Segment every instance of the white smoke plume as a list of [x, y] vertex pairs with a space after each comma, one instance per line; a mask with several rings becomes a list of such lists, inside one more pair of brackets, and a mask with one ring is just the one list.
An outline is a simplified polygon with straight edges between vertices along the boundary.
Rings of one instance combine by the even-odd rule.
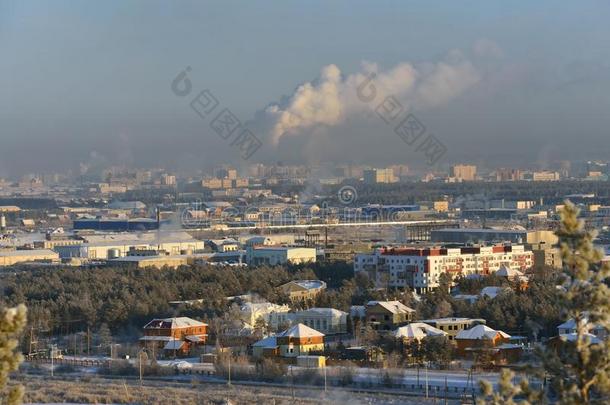
[[[263, 114], [270, 130], [270, 138], [273, 145], [277, 146], [281, 138], [287, 135], [297, 135], [308, 129], [314, 129], [318, 126], [332, 127], [340, 124], [350, 117], [360, 115], [366, 110], [376, 106], [387, 96], [395, 96], [406, 109], [423, 109], [442, 104], [456, 97], [478, 82], [481, 76], [473, 64], [458, 51], [452, 51], [445, 60], [435, 63], [416, 64], [401, 63], [388, 70], [381, 70], [377, 64], [363, 61], [361, 72], [345, 75], [333, 64], [322, 67], [320, 77], [314, 81], [303, 83], [293, 93], [281, 102], [269, 105]], [[376, 75], [373, 82], [377, 92], [376, 98], [369, 103], [365, 102], [358, 98], [358, 89], [372, 73]]]

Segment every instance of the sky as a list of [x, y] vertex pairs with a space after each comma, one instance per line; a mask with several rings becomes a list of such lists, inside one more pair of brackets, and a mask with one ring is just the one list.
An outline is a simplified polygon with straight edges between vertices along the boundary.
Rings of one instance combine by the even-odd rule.
[[[240, 166], [259, 161], [314, 164], [330, 162], [376, 165], [395, 163], [427, 167], [426, 155], [393, 132], [398, 121], [412, 113], [427, 131], [422, 137], [434, 136], [447, 150], [434, 167], [468, 161], [484, 166], [521, 165], [545, 168], [558, 159], [604, 159], [609, 157], [610, 91], [610, 3], [603, 1], [374, 1], [102, 1], [0, 1], [0, 177], [49, 170], [83, 170], [107, 164], [162, 167], [187, 171], [222, 163]], [[242, 125], [231, 135], [217, 133], [209, 124], [225, 107]], [[218, 102], [216, 108], [202, 118], [189, 104], [205, 89]], [[236, 136], [246, 128], [260, 141], [260, 147], [246, 160]], [[178, 96], [171, 84], [188, 66], [190, 93]], [[402, 114], [383, 119], [377, 107], [391, 96]], [[377, 94], [373, 100], [364, 100], [359, 88], [372, 73]]]

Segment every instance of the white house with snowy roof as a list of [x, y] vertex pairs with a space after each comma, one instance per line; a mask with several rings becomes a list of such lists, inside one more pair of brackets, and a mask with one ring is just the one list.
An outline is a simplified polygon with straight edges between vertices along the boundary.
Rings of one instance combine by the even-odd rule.
[[414, 322], [407, 325], [401, 327], [394, 331], [394, 335], [397, 339], [410, 340], [415, 340], [420, 341], [426, 337], [443, 336], [447, 336], [447, 333], [443, 331], [425, 323], [419, 322]]

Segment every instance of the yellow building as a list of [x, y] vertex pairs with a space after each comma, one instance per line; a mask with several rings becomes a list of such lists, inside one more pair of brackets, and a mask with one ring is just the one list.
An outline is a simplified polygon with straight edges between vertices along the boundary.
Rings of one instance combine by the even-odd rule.
[[447, 212], [449, 209], [449, 202], [447, 201], [435, 201], [433, 205], [434, 210], [438, 212]]
[[440, 318], [436, 319], [433, 319], [418, 321], [430, 325], [446, 333], [449, 340], [454, 340], [458, 333], [464, 330], [469, 329], [477, 325], [485, 325], [486, 321], [483, 319], [459, 318]]
[[324, 281], [316, 280], [293, 280], [279, 287], [285, 294], [287, 294], [292, 301], [309, 300], [313, 299], [322, 291], [326, 288], [326, 284]]
[[148, 268], [152, 267], [161, 268], [166, 267], [174, 269], [188, 264], [188, 256], [161, 256], [155, 255], [153, 256], [128, 256], [110, 260], [109, 263], [113, 263], [127, 265], [132, 264], [139, 268]]
[[451, 172], [450, 176], [460, 181], [472, 181], [476, 180], [477, 167], [474, 165], [456, 165], [451, 168]]
[[[253, 356], [257, 358], [278, 356], [288, 358], [295, 358], [309, 355], [313, 353], [320, 353], [324, 351], [324, 334], [303, 324], [297, 324], [276, 336], [268, 337], [260, 341], [253, 344]], [[320, 364], [321, 359], [317, 359], [317, 364]]]
[[43, 249], [39, 249], [35, 250], [0, 250], [0, 266], [11, 266], [19, 263], [34, 262], [40, 262], [55, 263], [59, 262], [59, 254], [51, 250]]

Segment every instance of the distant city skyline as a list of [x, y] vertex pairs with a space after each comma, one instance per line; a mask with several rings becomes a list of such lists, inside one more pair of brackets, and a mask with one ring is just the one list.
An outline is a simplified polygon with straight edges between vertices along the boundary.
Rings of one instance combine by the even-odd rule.
[[[108, 1], [99, 4], [71, 1], [0, 1], [0, 45], [5, 56], [0, 64], [0, 123], [0, 176], [15, 176], [29, 172], [78, 170], [83, 165], [159, 166], [178, 171], [190, 171], [226, 162], [241, 168], [254, 161], [315, 165], [327, 162], [342, 162], [384, 167], [396, 163], [429, 170], [457, 163], [471, 163], [481, 167], [500, 166], [549, 167], [558, 160], [603, 159], [610, 155], [608, 140], [610, 96], [610, 50], [605, 41], [610, 35], [606, 18], [609, 4], [597, 0], [559, 6], [550, 1], [496, 4], [480, 0], [464, 4], [386, 1], [371, 3], [358, 1], [289, 3], [279, 2], [179, 2]], [[260, 150], [245, 162], [238, 151], [194, 114], [189, 104], [196, 92], [207, 88], [263, 141]], [[426, 128], [446, 146], [448, 152], [431, 168], [423, 155], [393, 132], [396, 123], [386, 124], [375, 109], [384, 96], [394, 96], [405, 112], [413, 112]], [[171, 81], [189, 65], [194, 92], [190, 97], [178, 98], [171, 91]], [[375, 84], [381, 98], [367, 104], [357, 98], [357, 87], [369, 73], [376, 73]]]

